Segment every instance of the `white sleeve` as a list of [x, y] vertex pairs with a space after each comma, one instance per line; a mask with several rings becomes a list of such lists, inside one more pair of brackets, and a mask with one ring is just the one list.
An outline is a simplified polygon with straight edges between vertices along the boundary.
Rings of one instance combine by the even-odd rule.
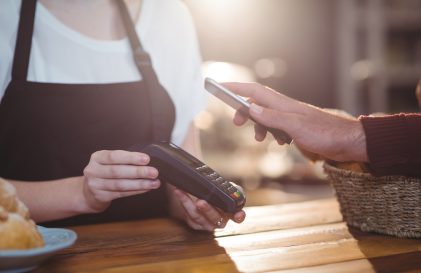
[[11, 75], [13, 59], [14, 52], [16, 41], [17, 30], [18, 26], [20, 9], [20, 1], [10, 0], [1, 0], [0, 3], [0, 101], [3, 96], [6, 89], [11, 79]]
[[[148, 51], [153, 52], [152, 57], [153, 63], [156, 69], [157, 75], [161, 83], [167, 90], [176, 108], [176, 119], [171, 139], [175, 144], [180, 145], [183, 141], [185, 137], [189, 126], [197, 114], [206, 108], [207, 102], [207, 94], [204, 89], [201, 68], [202, 61], [195, 29], [193, 21], [188, 9], [182, 1], [166, 0], [157, 1], [152, 0], [155, 5], [154, 20], [160, 20], [160, 22], [156, 21], [153, 27], [154, 33], [160, 32], [159, 41], [146, 37], [145, 41]], [[161, 51], [157, 52], [157, 47], [161, 47]]]
[[198, 114], [206, 108], [207, 102], [207, 94], [204, 89], [203, 84], [203, 77], [201, 67], [202, 60], [194, 23], [190, 13], [183, 1], [175, 1], [181, 6], [180, 11], [180, 20], [183, 27], [179, 33], [180, 37], [179, 42], [184, 48], [183, 50], [186, 55], [184, 59], [185, 64], [185, 87], [182, 98], [176, 104], [176, 122], [172, 137], [173, 142], [179, 145], [183, 142], [190, 124]]

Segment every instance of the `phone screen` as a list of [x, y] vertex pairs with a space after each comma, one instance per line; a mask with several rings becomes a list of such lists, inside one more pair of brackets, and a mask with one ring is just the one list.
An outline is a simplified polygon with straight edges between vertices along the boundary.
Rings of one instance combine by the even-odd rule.
[[248, 110], [250, 106], [250, 103], [243, 98], [237, 95], [220, 84], [214, 80], [206, 77], [205, 82], [205, 89], [215, 96], [229, 105], [236, 110], [244, 111], [244, 112], [248, 113]]

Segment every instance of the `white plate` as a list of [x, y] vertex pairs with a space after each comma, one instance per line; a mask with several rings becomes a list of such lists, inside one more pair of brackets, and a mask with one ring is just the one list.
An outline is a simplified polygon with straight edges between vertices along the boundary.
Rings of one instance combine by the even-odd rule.
[[74, 244], [77, 238], [76, 234], [73, 230], [58, 228], [46, 228], [39, 226], [38, 227], [46, 245], [43, 247], [24, 250], [0, 251], [0, 273], [15, 273], [26, 272], [34, 269], [42, 262], [50, 257], [57, 252]]

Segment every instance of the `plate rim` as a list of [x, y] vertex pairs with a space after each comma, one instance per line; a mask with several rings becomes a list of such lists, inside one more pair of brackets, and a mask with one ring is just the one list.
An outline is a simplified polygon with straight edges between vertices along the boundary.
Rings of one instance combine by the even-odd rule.
[[0, 250], [0, 258], [11, 258], [28, 257], [32, 257], [40, 255], [44, 255], [51, 254], [55, 252], [69, 247], [75, 243], [77, 239], [77, 233], [71, 229], [63, 228], [50, 228], [44, 227], [37, 225], [38, 230], [41, 234], [44, 240], [47, 232], [63, 232], [68, 234], [68, 240], [61, 242], [57, 244], [47, 245], [40, 247], [30, 249], [16, 250]]

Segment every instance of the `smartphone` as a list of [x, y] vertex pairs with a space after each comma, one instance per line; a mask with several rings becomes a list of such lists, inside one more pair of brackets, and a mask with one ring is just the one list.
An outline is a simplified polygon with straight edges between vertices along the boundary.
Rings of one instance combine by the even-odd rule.
[[248, 101], [241, 97], [235, 94], [214, 80], [206, 77], [205, 82], [205, 89], [218, 98], [223, 101], [236, 110], [240, 111], [247, 115], [249, 111], [250, 104]]
[[[257, 123], [254, 119], [249, 116], [249, 112], [250, 104], [247, 100], [237, 95], [214, 80], [210, 78], [205, 78], [205, 89], [212, 94], [236, 110], [248, 116], [252, 120]], [[290, 144], [292, 142], [292, 138], [285, 132], [281, 130], [267, 127], [259, 124], [265, 128], [269, 132], [277, 139], [281, 140], [286, 143]]]

